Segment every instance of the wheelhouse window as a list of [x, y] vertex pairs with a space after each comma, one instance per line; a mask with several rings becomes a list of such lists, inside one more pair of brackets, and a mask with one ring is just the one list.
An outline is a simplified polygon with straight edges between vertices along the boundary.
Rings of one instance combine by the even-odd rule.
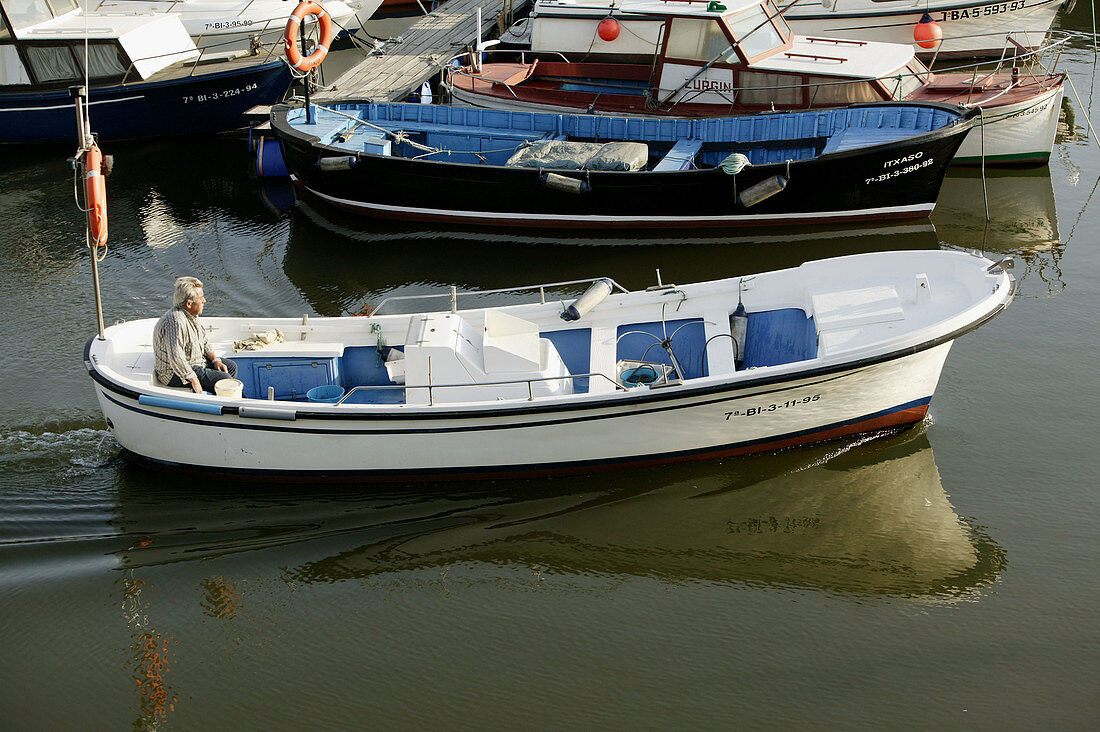
[[13, 38], [11, 31], [5, 18], [4, 17], [2, 12], [0, 12], [0, 40], [9, 39]]
[[728, 52], [731, 44], [717, 21], [709, 19], [681, 18], [673, 18], [668, 33], [667, 57], [708, 62]]
[[899, 101], [906, 98], [918, 90], [927, 82], [929, 74], [928, 70], [921, 62], [914, 60], [896, 76], [884, 78], [882, 82], [890, 94], [892, 99]]
[[741, 71], [738, 75], [739, 101], [744, 104], [769, 105], [801, 105], [803, 101], [803, 93], [804, 85], [800, 76], [752, 71]]
[[17, 49], [14, 45], [0, 45], [0, 86], [11, 85], [29, 85], [31, 80], [19, 56]]
[[766, 53], [784, 47], [791, 35], [790, 29], [770, 4], [766, 4], [753, 7], [726, 19], [734, 37], [738, 42], [740, 50], [746, 60], [754, 59]]
[[[83, 42], [78, 44], [34, 45], [25, 45], [24, 50], [31, 73], [38, 84], [45, 84], [84, 79], [84, 68], [85, 48]], [[127, 69], [115, 42], [106, 41], [88, 43], [88, 78], [93, 79], [116, 78], [123, 76]]]
[[[116, 44], [112, 42], [93, 43], [88, 45], [88, 74], [90, 78], [95, 79], [123, 76], [127, 69], [120, 56]], [[72, 49], [76, 56], [78, 67], [83, 68], [84, 64], [84, 44], [79, 44]]]
[[838, 82], [828, 77], [818, 77], [810, 76], [808, 80], [809, 102], [811, 106], [845, 105], [856, 103], [878, 102], [882, 101], [882, 96], [869, 81], [843, 82]]
[[46, 83], [76, 79], [82, 76], [81, 70], [77, 65], [68, 45], [52, 45], [48, 46], [26, 45], [24, 49], [32, 72], [38, 83]]

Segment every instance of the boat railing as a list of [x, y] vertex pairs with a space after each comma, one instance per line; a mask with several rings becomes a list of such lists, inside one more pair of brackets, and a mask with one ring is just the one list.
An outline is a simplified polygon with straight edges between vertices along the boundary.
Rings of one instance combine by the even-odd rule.
[[[219, 50], [219, 46], [234, 44], [235, 40], [231, 39], [217, 43], [194, 49], [199, 55], [189, 58], [182, 58], [174, 63], [190, 64], [191, 68], [187, 75], [192, 77], [203, 64], [220, 61], [228, 61], [238, 58], [263, 56], [261, 63], [268, 63], [281, 46], [274, 44], [268, 46], [266, 52], [262, 52], [263, 46], [227, 55], [225, 51]], [[158, 54], [153, 54], [132, 60], [123, 75], [122, 84], [130, 81], [132, 76], [141, 81], [141, 77], [136, 68], [137, 62], [161, 58], [169, 58], [175, 56], [184, 56], [190, 52], [190, 49], [183, 51], [174, 51]]]
[[[1004, 39], [1000, 56], [978, 60], [966, 65], [937, 69], [938, 72], [949, 72], [996, 64], [998, 68], [1009, 62], [1016, 63], [1030, 58], [1041, 64], [1043, 56], [1052, 55], [1055, 59], [1050, 71], [1056, 66], [1064, 47], [1074, 35], [1070, 32], [1060, 31], [1010, 31], [1006, 33], [1002, 32], [966, 34], [944, 36], [929, 62], [929, 66], [935, 65], [945, 41], [950, 41], [996, 37]], [[1037, 43], [1031, 40], [1035, 35], [1039, 37]]]
[[337, 406], [341, 405], [353, 394], [359, 391], [376, 390], [393, 390], [428, 389], [428, 406], [434, 406], [434, 390], [453, 388], [470, 388], [526, 384], [528, 388], [528, 395], [527, 402], [535, 399], [533, 386], [536, 382], [559, 381], [586, 378], [600, 378], [610, 383], [616, 391], [627, 391], [626, 387], [605, 374], [597, 372], [534, 378], [458, 384], [435, 384], [431, 383], [410, 385], [362, 385], [354, 387], [336, 402]]
[[391, 296], [383, 299], [378, 305], [373, 308], [370, 315], [378, 315], [386, 305], [392, 302], [443, 298], [447, 296], [450, 300], [450, 312], [458, 312], [457, 302], [459, 297], [480, 297], [497, 294], [537, 291], [542, 305], [547, 303], [546, 288], [555, 288], [573, 285], [591, 284], [600, 280], [606, 280], [610, 282], [613, 288], [623, 293], [631, 292], [612, 279], [604, 277], [592, 278], [495, 289], [459, 292], [455, 286], [451, 286], [450, 291], [446, 293], [434, 293], [415, 295]]

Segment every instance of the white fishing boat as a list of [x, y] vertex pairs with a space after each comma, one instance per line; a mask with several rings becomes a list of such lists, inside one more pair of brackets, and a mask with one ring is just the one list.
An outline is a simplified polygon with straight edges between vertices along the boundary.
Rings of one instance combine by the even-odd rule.
[[[997, 57], [1003, 54], [1007, 33], [1015, 34], [1030, 49], [1042, 43], [1064, 0], [796, 0], [785, 0], [779, 4], [784, 18], [796, 34], [911, 45], [917, 54], [940, 57]], [[651, 17], [632, 12], [625, 0], [536, 0], [528, 18], [517, 21], [502, 38], [511, 43], [528, 43], [533, 51], [601, 55], [652, 55], [661, 39], [661, 24]], [[932, 34], [923, 46], [917, 42], [918, 28], [927, 13], [941, 39], [934, 43]], [[608, 17], [617, 22], [599, 33], [596, 27]], [[700, 0], [676, 0], [680, 2], [696, 2]]]
[[[254, 45], [268, 45], [281, 42], [288, 18], [297, 3], [286, 0], [80, 0], [80, 4], [91, 12], [102, 15], [166, 13], [178, 16], [198, 47], [228, 52], [251, 49]], [[377, 9], [382, 0], [325, 0], [324, 8], [330, 15], [338, 33], [355, 33]], [[78, 0], [60, 0], [60, 2], [75, 5]], [[52, 5], [59, 0], [51, 0]]]
[[[507, 291], [511, 303], [526, 289], [534, 302], [460, 309], [453, 289], [450, 310], [385, 314], [390, 299], [366, 317], [303, 318], [202, 318], [215, 350], [236, 360], [242, 396], [216, 396], [163, 387], [153, 377], [152, 319], [116, 324], [88, 341], [84, 360], [108, 425], [128, 455], [162, 467], [273, 477], [405, 479], [551, 474], [729, 456], [778, 449], [923, 420], [952, 341], [992, 318], [1010, 303], [1015, 285], [1006, 262], [997, 263], [976, 254], [940, 250], [862, 254], [805, 263], [797, 268], [688, 285], [659, 284], [644, 291], [626, 292], [606, 278], [595, 280], [579, 298], [558, 299], [565, 282]], [[232, 353], [234, 341], [278, 340], [275, 330], [286, 339], [258, 350]]]

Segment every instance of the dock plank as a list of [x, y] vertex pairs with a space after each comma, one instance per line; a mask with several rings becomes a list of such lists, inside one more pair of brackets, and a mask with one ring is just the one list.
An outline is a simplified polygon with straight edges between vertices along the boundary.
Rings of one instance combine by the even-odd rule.
[[526, 4], [526, 0], [448, 0], [441, 7], [417, 20], [400, 36], [401, 42], [388, 42], [381, 48], [382, 54], [369, 56], [331, 82], [329, 89], [314, 95], [313, 99], [320, 103], [352, 98], [379, 101], [401, 101], [424, 82], [435, 76], [452, 57], [477, 40], [476, 11], [480, 5], [482, 12], [482, 31], [487, 32], [495, 25], [499, 14], [507, 5], [516, 11]]

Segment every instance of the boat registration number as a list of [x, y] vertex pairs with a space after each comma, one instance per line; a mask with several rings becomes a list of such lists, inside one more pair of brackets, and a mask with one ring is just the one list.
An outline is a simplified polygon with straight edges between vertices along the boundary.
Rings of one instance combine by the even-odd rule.
[[230, 20], [210, 22], [205, 23], [205, 30], [216, 30], [229, 29], [239, 27], [248, 27], [253, 25], [254, 21], [250, 19], [233, 19], [235, 20]]
[[[933, 164], [935, 159], [930, 157], [922, 161], [912, 163], [904, 167], [896, 168], [887, 172], [882, 173], [876, 176], [865, 179], [865, 184], [869, 184], [886, 181], [916, 171]], [[890, 167], [888, 162], [884, 167]]]
[[195, 103], [202, 103], [227, 99], [252, 91], [258, 88], [258, 84], [254, 83], [241, 87], [233, 88], [204, 94], [190, 95], [184, 96], [182, 100], [184, 104]]
[[1012, 12], [1025, 8], [1026, 0], [1014, 0], [1010, 2], [997, 3], [974, 8], [955, 10], [943, 11], [937, 22], [955, 21], [965, 19], [975, 19], [980, 17]]
[[736, 410], [725, 413], [725, 420], [728, 421], [733, 417], [750, 417], [775, 412], [782, 409], [786, 409], [807, 404], [818, 401], [821, 395], [816, 394], [811, 396], [807, 396], [800, 399], [793, 399], [782, 402], [772, 403], [767, 405], [748, 407], [742, 410]]

